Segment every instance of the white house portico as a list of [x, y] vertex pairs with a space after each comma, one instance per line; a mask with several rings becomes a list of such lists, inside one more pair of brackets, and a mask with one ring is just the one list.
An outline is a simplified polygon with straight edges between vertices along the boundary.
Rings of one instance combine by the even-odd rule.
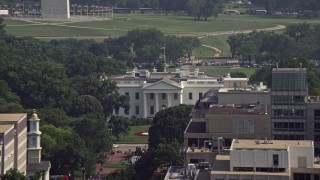
[[154, 113], [164, 108], [168, 108], [174, 106], [176, 106], [183, 103], [182, 96], [183, 91], [181, 85], [169, 79], [162, 79], [162, 80], [155, 83], [148, 83], [144, 84], [143, 89], [142, 87], [144, 98], [144, 117], [148, 117], [153, 116], [156, 114]]

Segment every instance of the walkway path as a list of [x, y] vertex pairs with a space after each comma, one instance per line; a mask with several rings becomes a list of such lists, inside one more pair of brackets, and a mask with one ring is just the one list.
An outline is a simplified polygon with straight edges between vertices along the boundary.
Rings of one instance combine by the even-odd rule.
[[108, 164], [108, 165], [117, 164], [122, 160], [126, 160], [127, 155], [130, 153], [134, 152], [136, 147], [139, 146], [143, 149], [145, 149], [149, 146], [146, 144], [119, 144], [119, 147], [113, 149], [117, 152], [113, 155], [109, 155], [109, 157], [107, 161], [105, 162], [103, 166], [100, 165], [102, 164], [97, 164], [96, 166], [96, 170], [97, 174], [91, 178], [94, 179], [101, 179], [106, 177], [107, 175], [108, 174], [113, 172], [117, 170], [117, 168], [110, 168], [102, 167], [104, 166]]
[[[227, 31], [221, 32], [207, 33], [207, 34], [203, 36], [199, 36], [198, 38], [200, 39], [211, 36], [229, 35], [234, 34], [238, 34], [242, 33], [243, 34], [247, 34], [253, 32], [254, 30], [259, 31], [272, 31], [281, 30], [286, 28], [286, 26], [280, 25], [277, 26], [269, 28], [259, 29], [250, 30], [236, 31]], [[221, 53], [221, 50], [216, 47], [211, 46], [202, 44], [204, 45], [201, 46], [213, 49], [215, 52], [214, 57], [219, 57]]]

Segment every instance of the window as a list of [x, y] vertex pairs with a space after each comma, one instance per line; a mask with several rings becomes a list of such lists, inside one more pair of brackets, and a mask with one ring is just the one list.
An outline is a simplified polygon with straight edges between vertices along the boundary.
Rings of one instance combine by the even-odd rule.
[[150, 96], [150, 100], [153, 100], [154, 98], [154, 93], [151, 93]]
[[190, 91], [189, 95], [189, 99], [192, 99], [192, 93]]
[[279, 164], [279, 155], [277, 154], [273, 154], [273, 165], [278, 166]]
[[37, 142], [36, 137], [33, 137], [32, 140], [32, 145], [33, 147], [37, 147]]
[[202, 99], [203, 93], [201, 91], [199, 94], [199, 99]]
[[139, 115], [139, 106], [136, 106], [135, 111], [136, 115]]
[[162, 99], [165, 100], [166, 98], [166, 93], [162, 93]]
[[129, 96], [129, 92], [125, 92], [125, 95], [128, 96]]
[[320, 120], [320, 109], [315, 109], [314, 112], [314, 119], [316, 120]]
[[174, 100], [177, 100], [178, 98], [178, 93], [174, 93]]
[[139, 99], [139, 93], [137, 91], [135, 94], [135, 99]]
[[150, 114], [153, 115], [154, 115], [154, 106], [150, 106]]
[[314, 126], [314, 131], [316, 132], [320, 132], [320, 123], [315, 123]]

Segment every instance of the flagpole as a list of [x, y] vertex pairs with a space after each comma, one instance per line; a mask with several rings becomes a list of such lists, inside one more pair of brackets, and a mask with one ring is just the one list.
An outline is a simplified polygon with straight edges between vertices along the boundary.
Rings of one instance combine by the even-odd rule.
[[166, 72], [166, 54], [165, 43], [164, 45], [164, 58], [163, 56], [164, 60], [164, 72]]

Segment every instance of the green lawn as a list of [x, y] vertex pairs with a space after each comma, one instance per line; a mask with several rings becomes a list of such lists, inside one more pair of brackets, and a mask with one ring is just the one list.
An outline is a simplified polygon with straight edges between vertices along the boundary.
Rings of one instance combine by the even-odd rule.
[[242, 72], [246, 74], [249, 78], [258, 68], [226, 68], [218, 68], [211, 66], [199, 66], [201, 67], [196, 67], [199, 68], [201, 72], [202, 71], [206, 73], [205, 74], [213, 76], [219, 75], [222, 76], [226, 75], [227, 73], [236, 72]]
[[130, 131], [128, 135], [124, 137], [121, 137], [119, 141], [115, 143], [148, 143], [148, 137], [146, 136], [136, 136], [135, 133], [138, 132], [148, 132], [148, 130], [150, 126], [151, 125], [146, 125], [142, 126], [131, 126], [131, 127]]
[[[191, 17], [186, 16], [162, 15], [154, 15], [150, 14], [146, 15], [140, 14], [115, 14], [113, 20], [103, 21], [72, 22], [59, 22], [61, 23], [53, 22], [51, 23], [47, 21], [36, 21], [32, 22], [37, 26], [30, 26], [30, 21], [25, 24], [29, 26], [20, 27], [16, 25], [21, 25], [22, 22], [17, 20], [6, 20], [3, 22], [9, 25], [5, 28], [9, 34], [24, 36], [43, 36], [64, 37], [66, 36], [71, 37], [84, 36], [88, 37], [97, 36], [113, 37], [123, 35], [128, 31], [137, 28], [157, 28], [166, 34], [196, 36], [206, 35], [209, 32], [216, 32], [238, 30], [254, 29], [272, 27], [281, 24], [296, 21], [298, 19], [286, 19], [286, 21], [281, 19], [256, 17], [254, 16], [231, 16], [222, 15], [217, 18], [211, 17], [206, 21], [196, 21]], [[312, 20], [309, 22], [320, 22], [319, 20]], [[299, 21], [304, 22], [304, 19]]]
[[[228, 36], [230, 35], [222, 35], [218, 36], [213, 36], [207, 37], [200, 39], [201, 44], [206, 45], [211, 45], [218, 48], [221, 52], [220, 56], [229, 56], [231, 55], [228, 43], [227, 42]], [[211, 49], [207, 48], [204, 51], [203, 48], [205, 47], [202, 47], [201, 50], [203, 51], [200, 53], [204, 55], [202, 56], [212, 56], [212, 54], [213, 54]], [[199, 51], [198, 49], [197, 51]]]

